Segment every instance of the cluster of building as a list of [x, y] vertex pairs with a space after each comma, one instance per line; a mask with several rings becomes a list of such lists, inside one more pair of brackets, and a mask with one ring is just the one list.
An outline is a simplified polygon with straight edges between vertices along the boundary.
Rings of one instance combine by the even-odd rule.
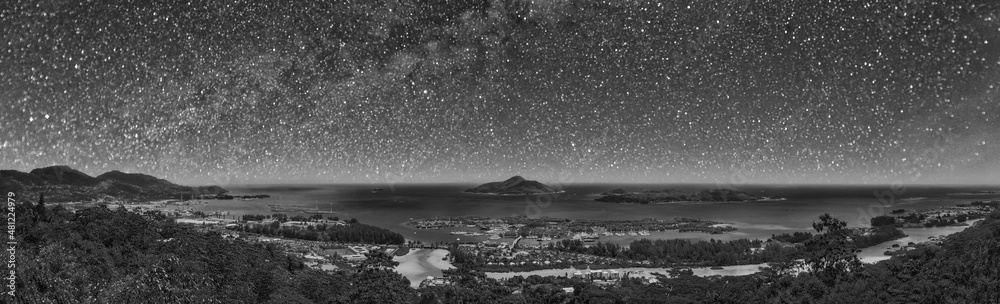
[[994, 210], [1000, 204], [1000, 200], [986, 203], [982, 202], [974, 202], [970, 204], [962, 204], [952, 207], [943, 207], [934, 209], [909, 212], [901, 209], [893, 211], [896, 223], [905, 228], [918, 228], [936, 225], [953, 224], [963, 222], [969, 219], [973, 219], [982, 218]]
[[[344, 221], [328, 219], [316, 219], [308, 221], [288, 221], [278, 223], [282, 227], [290, 227], [305, 228], [314, 227], [322, 225], [330, 226], [334, 225], [339, 226], [344, 226], [348, 225]], [[261, 220], [257, 221], [246, 221], [247, 224], [256, 225], [270, 225], [278, 221], [278, 220], [271, 218]]]
[[419, 288], [423, 288], [437, 286], [447, 286], [452, 284], [450, 279], [443, 277], [439, 277], [429, 276], [420, 283]]
[[598, 282], [607, 282], [618, 281], [627, 276], [627, 273], [623, 274], [623, 273], [617, 270], [593, 270], [589, 269], [575, 271], [569, 277], [580, 279]]
[[[543, 242], [561, 238], [568, 238], [591, 242], [597, 242], [602, 236], [609, 237], [639, 237], [650, 236], [652, 231], [677, 230], [681, 232], [703, 232], [715, 234], [736, 230], [734, 226], [718, 222], [684, 218], [676, 218], [671, 220], [661, 219], [621, 220], [593, 220], [579, 219], [575, 220], [552, 218], [533, 219], [525, 217], [490, 218], [470, 216], [471, 217], [437, 218], [412, 220], [406, 224], [419, 229], [455, 229], [451, 233], [455, 235], [474, 236], [487, 236], [491, 239], [510, 238], [522, 236], [528, 239], [536, 239]], [[462, 228], [477, 228], [477, 231], [463, 231]], [[539, 243], [535, 248], [541, 248], [544, 244]]]
[[524, 266], [539, 266], [539, 268], [547, 268], [544, 266], [562, 266], [586, 264], [605, 265], [616, 265], [627, 264], [626, 260], [616, 258], [602, 257], [585, 254], [529, 248], [517, 245], [516, 241], [509, 243], [488, 243], [460, 244], [458, 249], [465, 253], [481, 257], [486, 266], [502, 267], [507, 266], [511, 267]]

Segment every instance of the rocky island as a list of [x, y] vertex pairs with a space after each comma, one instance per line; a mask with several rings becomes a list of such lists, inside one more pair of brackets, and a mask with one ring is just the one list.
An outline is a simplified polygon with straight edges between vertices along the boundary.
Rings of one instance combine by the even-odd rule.
[[763, 199], [762, 197], [754, 196], [744, 192], [726, 189], [708, 189], [697, 191], [683, 191], [670, 189], [664, 190], [654, 190], [631, 192], [626, 191], [623, 189], [616, 189], [603, 193], [595, 201], [618, 203], [647, 204], [678, 202], [690, 201], [693, 202], [732, 202], [755, 201]]
[[484, 184], [474, 188], [465, 190], [465, 192], [472, 193], [496, 194], [505, 195], [525, 195], [534, 194], [557, 193], [562, 191], [536, 181], [531, 180], [527, 180], [520, 176], [515, 176], [503, 182], [492, 182]]
[[128, 200], [139, 201], [160, 199], [181, 198], [227, 193], [229, 191], [217, 186], [193, 187], [177, 185], [171, 182], [148, 175], [136, 173], [126, 173], [119, 171], [112, 171], [93, 177], [67, 166], [52, 166], [32, 170], [27, 173], [15, 170], [0, 170], [0, 190], [16, 192], [18, 196], [37, 197], [40, 193], [44, 193], [48, 201], [55, 202], [110, 200]]

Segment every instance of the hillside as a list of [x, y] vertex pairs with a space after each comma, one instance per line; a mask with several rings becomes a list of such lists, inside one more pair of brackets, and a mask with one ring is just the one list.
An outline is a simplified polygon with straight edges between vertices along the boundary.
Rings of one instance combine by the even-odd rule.
[[28, 173], [14, 170], [0, 170], [0, 190], [13, 192], [20, 197], [36, 197], [41, 193], [45, 193], [47, 200], [54, 202], [107, 200], [135, 200], [140, 201], [147, 200], [173, 198], [181, 198], [186, 195], [215, 194], [225, 193], [229, 191], [217, 186], [193, 187], [178, 185], [171, 182], [148, 175], [135, 173], [126, 173], [115, 170], [93, 177], [67, 166], [52, 166], [32, 170]]
[[520, 176], [515, 176], [503, 182], [492, 182], [480, 185], [474, 188], [465, 190], [465, 192], [474, 193], [483, 193], [507, 195], [521, 195], [532, 194], [555, 193], [561, 191], [539, 182], [531, 180], [527, 180]]
[[[600, 285], [574, 278], [530, 276], [498, 281], [462, 267], [444, 272], [453, 284], [422, 289], [417, 294], [403, 277], [384, 268], [397, 266], [379, 250], [359, 266], [327, 272], [309, 269], [301, 259], [285, 252], [281, 247], [248, 239], [225, 240], [220, 233], [180, 225], [161, 217], [146, 217], [120, 209], [94, 207], [71, 213], [59, 206], [42, 209], [29, 202], [17, 204], [18, 258], [17, 294], [11, 303], [83, 303], [80, 298], [109, 303], [597, 303], [985, 303], [997, 303], [1000, 255], [995, 254], [1000, 233], [1000, 213], [994, 212], [980, 222], [937, 243], [927, 243], [882, 262], [870, 265], [850, 264], [856, 257], [848, 251], [846, 257], [836, 243], [815, 242], [817, 253], [804, 261], [777, 262], [752, 275], [699, 277], [682, 270], [652, 280], [626, 279], [619, 284]], [[575, 293], [562, 292], [564, 287], [575, 287]], [[456, 243], [451, 252], [460, 252]]]

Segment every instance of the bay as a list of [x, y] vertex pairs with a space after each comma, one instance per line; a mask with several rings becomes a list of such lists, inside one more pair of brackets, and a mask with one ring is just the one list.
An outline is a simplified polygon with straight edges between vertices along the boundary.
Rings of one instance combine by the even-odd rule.
[[[717, 185], [693, 184], [575, 184], [559, 185], [565, 193], [527, 196], [504, 196], [461, 192], [476, 184], [335, 184], [331, 185], [256, 185], [227, 187], [234, 195], [253, 194], [270, 194], [270, 198], [254, 200], [209, 200], [208, 204], [191, 206], [195, 211], [229, 211], [234, 218], [244, 214], [272, 214], [269, 205], [297, 206], [335, 212], [324, 216], [337, 216], [343, 219], [356, 218], [362, 222], [400, 232], [406, 239], [427, 242], [483, 242], [487, 237], [454, 236], [449, 234], [453, 229], [429, 230], [410, 227], [404, 223], [412, 219], [439, 217], [478, 216], [493, 217], [516, 216], [592, 219], [634, 220], [647, 218], [668, 219], [683, 217], [724, 222], [736, 226], [739, 230], [719, 235], [693, 232], [683, 233], [675, 231], [657, 232], [645, 237], [601, 237], [601, 241], [625, 245], [640, 238], [687, 239], [697, 240], [766, 239], [773, 234], [812, 230], [811, 224], [825, 212], [845, 221], [852, 227], [866, 227], [870, 217], [889, 213], [893, 209], [903, 208], [913, 210], [937, 208], [980, 200], [986, 201], [1000, 199], [1000, 194], [968, 195], [972, 191], [993, 190], [997, 188], [969, 186], [909, 186], [891, 199], [884, 199], [884, 193], [891, 193], [893, 188], [887, 185], [863, 186], [775, 185], [751, 185], [728, 188], [762, 196], [781, 196], [785, 201], [672, 203], [651, 205], [619, 204], [593, 201], [600, 193], [617, 188], [623, 188], [630, 191], [670, 189], [693, 190], [713, 188]], [[310, 212], [280, 212], [291, 215], [300, 214], [309, 216]], [[883, 194], [883, 200], [879, 200], [876, 193]]]

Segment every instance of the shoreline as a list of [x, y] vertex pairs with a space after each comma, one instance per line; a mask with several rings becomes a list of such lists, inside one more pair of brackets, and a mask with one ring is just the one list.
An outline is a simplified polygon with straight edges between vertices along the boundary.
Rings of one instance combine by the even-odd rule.
[[[865, 263], [870, 264], [889, 259], [893, 256], [884, 255], [884, 251], [905, 250], [909, 242], [917, 244], [940, 241], [952, 234], [963, 231], [984, 219], [980, 218], [967, 221], [968, 225], [913, 228], [898, 228], [908, 235], [905, 237], [880, 243], [870, 247], [864, 248], [856, 254], [861, 261]], [[898, 248], [891, 247], [898, 244]]]
[[[870, 264], [889, 259], [892, 257], [882, 254], [894, 244], [900, 244], [899, 250], [904, 248], [909, 241], [918, 244], [942, 239], [952, 234], [963, 231], [967, 228], [972, 226], [982, 219], [969, 220], [969, 225], [961, 226], [951, 226], [916, 228], [901, 228], [908, 236], [899, 239], [888, 241], [864, 248], [856, 254], [863, 263]], [[679, 267], [675, 269], [691, 269], [696, 276], [704, 277], [717, 275], [726, 276], [738, 276], [754, 274], [760, 271], [760, 267], [768, 266], [768, 263], [737, 265], [717, 267]], [[532, 275], [547, 276], [560, 276], [583, 270], [571, 267], [569, 268], [547, 269], [516, 272], [485, 272], [488, 277], [497, 279], [514, 277], [519, 275], [525, 277]], [[608, 271], [615, 270], [622, 273], [628, 272], [641, 274], [645, 277], [652, 277], [652, 273], [666, 274], [674, 268], [662, 267], [614, 267], [610, 268], [595, 269], [591, 271], [598, 271], [603, 270]]]
[[450, 262], [443, 260], [450, 252], [443, 249], [412, 249], [406, 255], [393, 257], [392, 260], [399, 263], [395, 269], [396, 272], [406, 277], [410, 282], [410, 286], [414, 288], [419, 287], [420, 283], [429, 276], [440, 277], [443, 275], [443, 270], [454, 269], [455, 267]]

